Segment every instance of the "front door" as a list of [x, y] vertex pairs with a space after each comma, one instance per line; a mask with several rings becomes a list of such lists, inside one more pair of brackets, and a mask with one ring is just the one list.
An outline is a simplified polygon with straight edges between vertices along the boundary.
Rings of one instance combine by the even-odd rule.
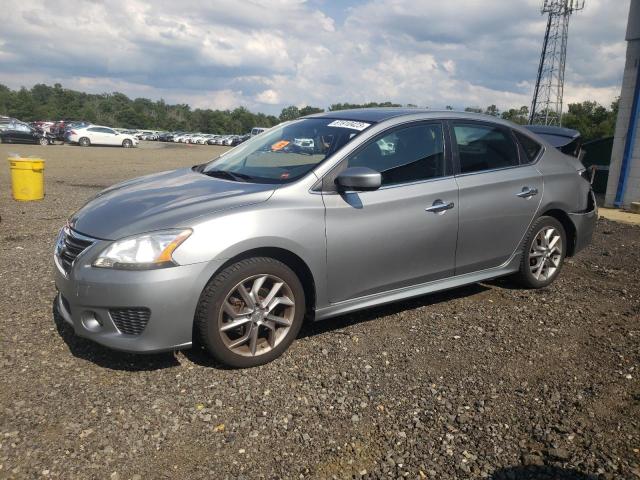
[[116, 131], [113, 130], [108, 128], [103, 128], [104, 133], [105, 143], [108, 145], [120, 145], [120, 138]]
[[32, 129], [28, 125], [20, 124], [16, 124], [14, 128], [10, 131], [11, 137], [12, 142], [17, 143], [33, 143], [33, 138]]
[[456, 259], [456, 274], [462, 274], [499, 266], [506, 262], [518, 247], [537, 211], [543, 192], [542, 176], [535, 167], [520, 161], [517, 146], [509, 128], [477, 122], [459, 121], [453, 123], [452, 134], [459, 165], [459, 172], [456, 177], [459, 188], [459, 229]]
[[[404, 125], [380, 134], [355, 152], [339, 166], [339, 170], [356, 166], [365, 166], [381, 172], [383, 185], [377, 191], [355, 192], [324, 191], [323, 195], [326, 211], [326, 228], [329, 301], [334, 303], [398, 288], [422, 283], [452, 275], [454, 270], [458, 215], [458, 190], [454, 178], [448, 175], [449, 159], [445, 157], [443, 126], [438, 122], [422, 122]], [[331, 190], [331, 182], [325, 182], [324, 190]]]

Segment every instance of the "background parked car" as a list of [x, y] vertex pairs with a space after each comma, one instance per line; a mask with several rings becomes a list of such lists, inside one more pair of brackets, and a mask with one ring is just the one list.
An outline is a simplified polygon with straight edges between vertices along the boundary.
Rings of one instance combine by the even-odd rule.
[[67, 137], [67, 141], [71, 143], [76, 143], [82, 146], [99, 145], [104, 145], [121, 146], [125, 148], [130, 148], [138, 145], [138, 140], [135, 136], [128, 134], [120, 133], [111, 128], [97, 125], [90, 125], [85, 127], [77, 128], [70, 130]]
[[48, 145], [53, 142], [53, 137], [52, 137], [37, 129], [31, 126], [13, 119], [13, 121], [7, 122], [2, 122], [0, 125], [0, 143], [26, 143], [33, 144]]

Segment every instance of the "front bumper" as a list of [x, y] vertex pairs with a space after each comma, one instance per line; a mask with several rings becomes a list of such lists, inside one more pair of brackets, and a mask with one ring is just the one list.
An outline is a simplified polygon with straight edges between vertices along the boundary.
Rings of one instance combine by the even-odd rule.
[[[221, 262], [208, 262], [147, 271], [130, 271], [95, 268], [87, 264], [73, 265], [67, 274], [55, 261], [55, 282], [58, 292], [55, 305], [56, 309], [65, 322], [72, 326], [76, 334], [113, 349], [138, 353], [150, 353], [190, 347], [192, 343], [193, 320], [201, 292]], [[114, 322], [110, 311], [115, 308], [143, 308], [151, 310], [149, 320], [142, 332], [137, 335], [122, 333]]]

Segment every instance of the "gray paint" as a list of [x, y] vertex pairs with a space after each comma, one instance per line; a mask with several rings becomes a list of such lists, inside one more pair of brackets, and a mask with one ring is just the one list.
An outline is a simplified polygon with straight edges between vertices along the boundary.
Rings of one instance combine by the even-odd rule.
[[[192, 323], [200, 294], [208, 282], [227, 261], [250, 250], [267, 247], [284, 249], [300, 257], [311, 271], [316, 291], [315, 319], [323, 319], [354, 310], [513, 273], [519, 268], [522, 240], [530, 223], [551, 208], [566, 212], [578, 231], [578, 249], [588, 244], [595, 221], [595, 211], [585, 212], [589, 185], [577, 174], [582, 165], [522, 128], [492, 117], [451, 112], [394, 112], [394, 116], [375, 124], [307, 175], [293, 183], [276, 187], [214, 179], [184, 168], [122, 183], [97, 196], [72, 216], [72, 225], [78, 232], [100, 239], [79, 256], [67, 276], [56, 267], [56, 286], [69, 302], [70, 312], [59, 302], [63, 316], [79, 334], [108, 346], [129, 351], [157, 351], [188, 346], [191, 341]], [[498, 123], [537, 139], [545, 147], [536, 164], [383, 187], [375, 191], [351, 192], [320, 191], [321, 181], [342, 169], [342, 159], [384, 130], [418, 120], [459, 118]], [[173, 254], [177, 267], [142, 272], [92, 268], [91, 263], [112, 240], [152, 230], [190, 227], [194, 232]], [[143, 306], [152, 309], [148, 328], [138, 337], [120, 334], [108, 317], [108, 307]], [[103, 317], [105, 327], [99, 332], [88, 331], [82, 324], [82, 314], [89, 309]], [[426, 210], [439, 200], [453, 203], [453, 208], [437, 213]], [[517, 196], [524, 186], [538, 189], [538, 194], [527, 199]]]

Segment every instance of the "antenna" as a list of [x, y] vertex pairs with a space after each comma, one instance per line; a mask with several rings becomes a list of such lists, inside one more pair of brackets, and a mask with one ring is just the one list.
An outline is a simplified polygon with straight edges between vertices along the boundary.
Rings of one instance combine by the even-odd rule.
[[569, 19], [572, 13], [584, 9], [584, 0], [544, 0], [541, 9], [541, 14], [548, 14], [547, 23], [538, 70], [536, 83], [530, 112], [529, 123], [540, 125], [562, 125], [562, 114], [564, 78]]

